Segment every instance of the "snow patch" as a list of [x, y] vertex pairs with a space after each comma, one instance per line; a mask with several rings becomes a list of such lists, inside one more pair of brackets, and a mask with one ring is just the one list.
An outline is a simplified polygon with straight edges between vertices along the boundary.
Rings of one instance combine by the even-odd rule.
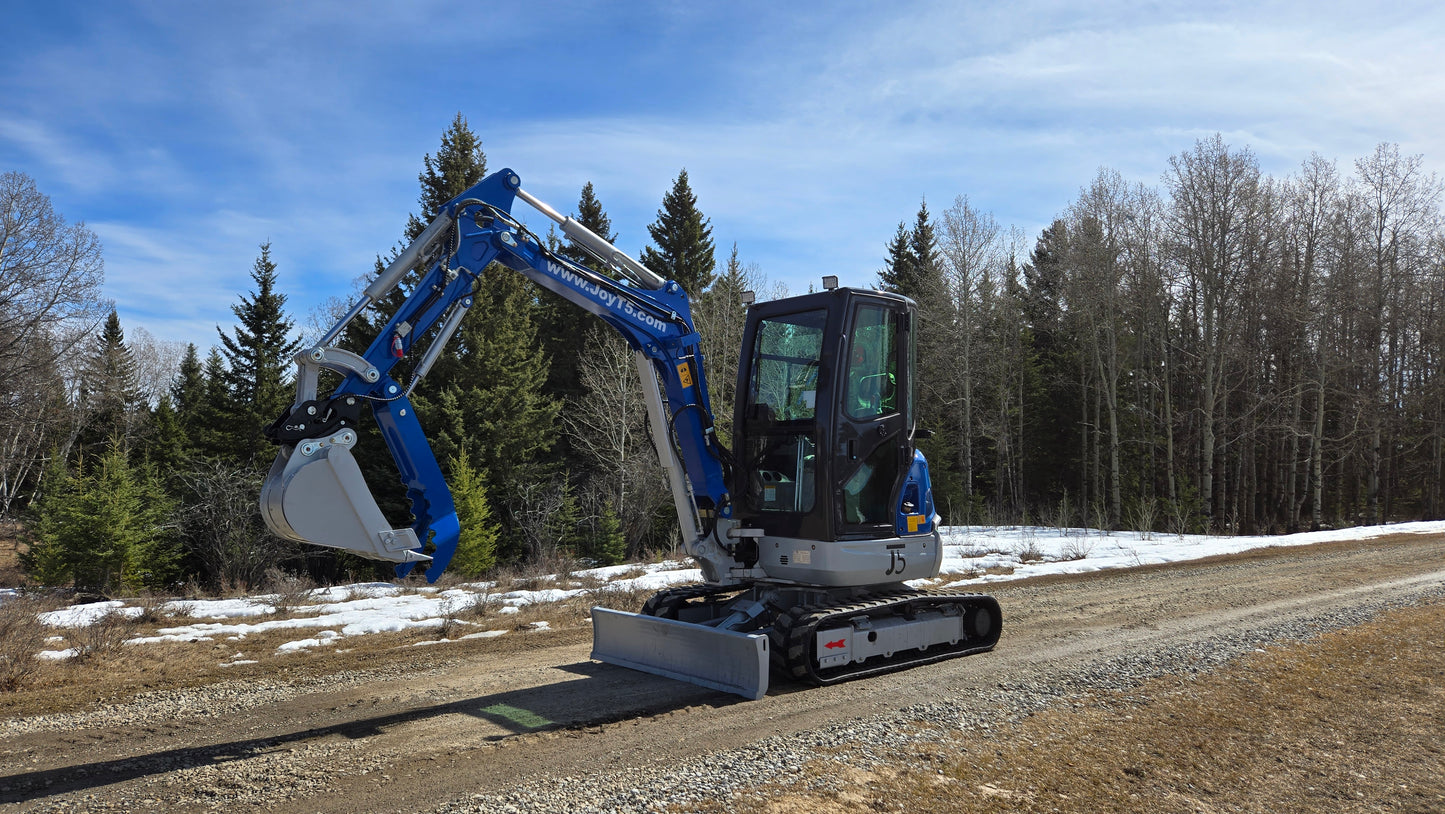
[[1425, 521], [1381, 526], [1351, 528], [1273, 536], [1184, 535], [1130, 532], [1104, 532], [1092, 529], [1031, 527], [946, 527], [940, 530], [945, 544], [940, 577], [955, 575], [965, 577], [943, 585], [946, 589], [1053, 574], [1073, 574], [1154, 564], [1173, 563], [1270, 547], [1299, 546], [1332, 542], [1361, 540], [1393, 534], [1445, 534], [1445, 521]]
[[325, 645], [338, 638], [341, 634], [331, 630], [323, 630], [318, 632], [314, 638], [303, 639], [284, 643], [277, 648], [278, 653], [294, 652]]
[[82, 604], [39, 614], [38, 619], [47, 626], [71, 628], [87, 627], [113, 613], [129, 618], [136, 618], [144, 613], [144, 609], [139, 607], [126, 607], [124, 600], [111, 600], [99, 602]]
[[274, 611], [273, 606], [257, 599], [249, 598], [216, 600], [179, 600], [166, 603], [163, 607], [163, 612], [173, 616], [181, 616], [199, 619], [223, 619], [246, 618], [269, 615]]
[[506, 634], [507, 630], [487, 630], [461, 636], [454, 639], [446, 638], [435, 640], [428, 640], [412, 643], [410, 647], [418, 647], [452, 643], [468, 640], [492, 638], [498, 637]]

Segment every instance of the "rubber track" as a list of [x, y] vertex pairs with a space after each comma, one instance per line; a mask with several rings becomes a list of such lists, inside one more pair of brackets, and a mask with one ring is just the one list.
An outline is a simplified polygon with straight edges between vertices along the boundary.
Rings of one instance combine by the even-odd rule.
[[[1001, 633], [1001, 612], [995, 598], [984, 594], [945, 594], [899, 591], [872, 595], [857, 601], [833, 606], [796, 607], [776, 617], [771, 634], [771, 652], [775, 670], [789, 678], [817, 685], [826, 685], [992, 650]], [[854, 616], [874, 615], [892, 608], [890, 615], [904, 615], [952, 604], [963, 605], [967, 614], [985, 608], [993, 615], [989, 632], [981, 637], [966, 639], [955, 645], [941, 644], [920, 652], [915, 650], [899, 653], [888, 659], [874, 659], [864, 663], [853, 663], [819, 672], [815, 664], [816, 632], [820, 627], [838, 624]]]
[[702, 583], [665, 589], [655, 594], [646, 601], [640, 612], [645, 615], [677, 620], [679, 608], [696, 599], [709, 600], [725, 594], [735, 593], [740, 589], [736, 586], [719, 586]]

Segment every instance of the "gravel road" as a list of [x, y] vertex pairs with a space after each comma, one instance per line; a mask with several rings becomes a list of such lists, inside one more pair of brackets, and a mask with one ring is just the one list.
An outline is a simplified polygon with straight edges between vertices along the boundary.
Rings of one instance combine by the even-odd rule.
[[822, 689], [782, 684], [757, 703], [589, 661], [585, 640], [496, 657], [460, 656], [444, 669], [354, 671], [299, 682], [231, 681], [202, 688], [151, 692], [129, 702], [43, 718], [0, 720], [0, 811], [202, 811], [250, 808], [283, 811], [557, 812], [682, 810], [757, 792], [762, 783], [826, 785], [829, 777], [800, 767], [821, 754], [843, 766], [867, 768], [927, 752], [928, 743], [987, 736], [993, 728], [1051, 705], [1074, 703], [1090, 690], [1130, 688], [1149, 678], [1216, 670], [1244, 652], [1360, 623], [1382, 610], [1445, 595], [1445, 537], [1405, 535], [1365, 542], [1261, 551], [1208, 561], [1000, 585], [994, 592], [1006, 614], [1003, 638], [995, 652]]

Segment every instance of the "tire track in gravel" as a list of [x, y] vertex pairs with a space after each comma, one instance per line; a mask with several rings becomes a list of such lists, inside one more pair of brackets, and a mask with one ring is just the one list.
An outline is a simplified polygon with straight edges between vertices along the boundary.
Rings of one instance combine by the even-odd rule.
[[758, 741], [945, 699], [967, 698], [985, 688], [1027, 686], [1125, 654], [1267, 626], [1387, 595], [1404, 595], [1445, 582], [1445, 538], [1403, 535], [1364, 542], [1263, 550], [1206, 561], [995, 585], [1005, 616], [1004, 636], [995, 652], [827, 688], [777, 687], [758, 703], [589, 661], [586, 643], [549, 647], [492, 660], [464, 660], [454, 671], [289, 695], [219, 718], [176, 718], [163, 725], [95, 725], [71, 731], [25, 733], [0, 739], [0, 808], [7, 810], [210, 810], [219, 802], [289, 811], [429, 811], [454, 799], [592, 772], [658, 768]]

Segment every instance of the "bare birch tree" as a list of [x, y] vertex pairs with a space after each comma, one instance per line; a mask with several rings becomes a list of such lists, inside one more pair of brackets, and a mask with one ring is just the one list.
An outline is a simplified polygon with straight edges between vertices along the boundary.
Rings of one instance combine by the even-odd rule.
[[1216, 525], [1222, 520], [1216, 492], [1218, 434], [1225, 415], [1227, 389], [1225, 361], [1232, 332], [1241, 308], [1240, 292], [1247, 272], [1247, 247], [1258, 200], [1260, 172], [1253, 154], [1246, 148], [1232, 151], [1218, 134], [1196, 143], [1193, 149], [1173, 156], [1163, 180], [1171, 195], [1170, 238], [1174, 258], [1184, 274], [1183, 303], [1193, 335], [1188, 337], [1199, 366], [1196, 407], [1199, 419], [1198, 484], [1204, 514]]
[[1006, 255], [1000, 236], [1002, 230], [991, 214], [975, 209], [963, 195], [943, 215], [942, 231], [939, 237], [939, 255], [945, 294], [938, 305], [924, 313], [933, 315], [924, 326], [925, 341], [920, 353], [929, 356], [924, 365], [938, 372], [938, 379], [921, 382], [928, 397], [938, 399], [944, 407], [944, 415], [955, 444], [956, 465], [965, 499], [972, 504], [976, 471], [974, 439], [977, 432], [975, 390], [979, 377], [976, 368], [978, 350], [977, 345], [985, 311], [984, 298], [991, 294]]
[[580, 368], [584, 396], [563, 412], [563, 419], [572, 441], [572, 448], [590, 462], [593, 469], [592, 488], [599, 490], [613, 507], [633, 555], [647, 537], [660, 507], [671, 504], [670, 492], [646, 428], [646, 407], [632, 354], [623, 340], [610, 329], [598, 325], [589, 331]]
[[0, 383], [0, 438], [0, 517], [10, 515], [27, 479], [36, 473], [37, 460], [53, 446], [64, 447], [75, 423], [68, 414], [63, 371], [74, 362], [67, 358], [85, 338], [90, 336], [111, 308], [102, 298], [103, 266], [100, 241], [83, 223], [67, 224], [27, 175], [15, 172], [0, 173]]

